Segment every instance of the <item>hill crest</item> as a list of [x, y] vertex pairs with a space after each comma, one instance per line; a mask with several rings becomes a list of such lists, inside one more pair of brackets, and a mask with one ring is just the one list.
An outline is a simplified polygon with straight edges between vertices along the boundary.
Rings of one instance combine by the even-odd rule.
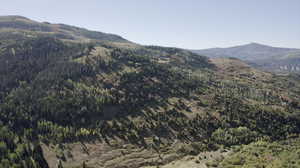
[[[87, 29], [69, 25], [63, 24], [54, 24], [47, 22], [38, 22], [22, 16], [14, 15], [10, 15], [8, 16], [0, 16], [0, 27], [1, 29], [0, 33], [9, 33], [16, 34], [16, 30], [23, 32], [23, 34], [30, 34], [30, 36], [38, 34], [55, 36], [57, 38], [64, 40], [78, 41], [82, 42], [101, 41], [105, 41], [125, 43], [132, 43], [118, 35], [113, 34], [94, 31], [91, 31]], [[18, 36], [22, 36], [21, 34]]]

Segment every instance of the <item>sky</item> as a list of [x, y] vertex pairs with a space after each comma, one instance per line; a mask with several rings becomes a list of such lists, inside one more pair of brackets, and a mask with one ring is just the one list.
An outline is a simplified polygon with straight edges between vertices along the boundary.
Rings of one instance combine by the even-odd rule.
[[273, 46], [296, 48], [300, 48], [300, 0], [83, 0], [1, 0], [0, 15], [21, 15], [37, 21], [47, 21], [53, 23], [62, 23], [82, 27], [93, 30], [109, 33], [117, 34], [129, 40], [140, 44], [149, 45], [155, 45], [175, 47], [191, 49], [200, 49], [218, 47], [226, 47], [245, 44], [255, 42]]

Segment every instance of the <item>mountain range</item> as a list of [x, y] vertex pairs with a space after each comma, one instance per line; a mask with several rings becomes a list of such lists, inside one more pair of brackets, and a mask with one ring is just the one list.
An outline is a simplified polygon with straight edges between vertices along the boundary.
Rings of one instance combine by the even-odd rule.
[[300, 49], [289, 48], [285, 48], [273, 47], [256, 43], [250, 43], [250, 44], [232, 47], [226, 48], [215, 48], [199, 50], [193, 50], [195, 53], [213, 58], [229, 58], [231, 57], [240, 59], [248, 62], [254, 66], [261, 69], [273, 72], [282, 73], [296, 72], [299, 73], [300, 71]]

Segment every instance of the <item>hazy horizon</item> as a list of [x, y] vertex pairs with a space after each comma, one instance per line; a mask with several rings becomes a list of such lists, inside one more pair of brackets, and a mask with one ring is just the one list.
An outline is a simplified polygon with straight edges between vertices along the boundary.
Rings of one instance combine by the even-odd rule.
[[2, 2], [0, 9], [0, 15], [20, 15], [41, 22], [46, 21], [52, 23], [62, 23], [81, 27], [92, 30], [116, 34], [134, 42], [145, 45], [156, 45], [192, 49], [200, 49], [220, 47], [229, 47], [238, 45], [242, 45], [254, 42], [277, 47], [300, 48], [300, 22], [298, 17], [300, 16], [300, 1], [296, 0], [288, 0], [290, 1], [279, 0], [275, 2], [270, 0], [254, 0], [240, 1], [236, 0], [220, 1], [215, 0], [205, 1], [188, 0], [184, 1], [174, 0], [170, 2], [164, 1], [154, 0], [150, 2], [134, 0], [122, 1], [115, 0], [102, 2], [94, 0], [78, 2], [67, 0], [45, 0], [41, 1], [35, 0], [22, 1], [12, 0]]

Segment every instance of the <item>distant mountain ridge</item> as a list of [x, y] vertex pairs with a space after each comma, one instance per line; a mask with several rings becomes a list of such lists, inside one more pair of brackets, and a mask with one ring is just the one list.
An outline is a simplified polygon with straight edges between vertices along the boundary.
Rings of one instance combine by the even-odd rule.
[[252, 43], [243, 45], [226, 48], [215, 48], [199, 50], [191, 50], [195, 53], [213, 58], [228, 58], [232, 57], [240, 59], [249, 62], [253, 65], [260, 68], [268, 71], [277, 72], [300, 72], [300, 49], [290, 48], [286, 48], [274, 47], [257, 43]]
[[300, 49], [272, 47], [270, 46], [257, 43], [251, 43], [249, 44], [243, 45], [226, 48], [215, 48], [199, 50], [192, 50], [196, 53], [204, 55], [211, 57], [233, 57], [238, 58], [244, 60], [248, 60], [250, 61], [255, 60], [274, 59], [279, 58], [283, 56], [285, 56], [289, 54], [300, 52]]

